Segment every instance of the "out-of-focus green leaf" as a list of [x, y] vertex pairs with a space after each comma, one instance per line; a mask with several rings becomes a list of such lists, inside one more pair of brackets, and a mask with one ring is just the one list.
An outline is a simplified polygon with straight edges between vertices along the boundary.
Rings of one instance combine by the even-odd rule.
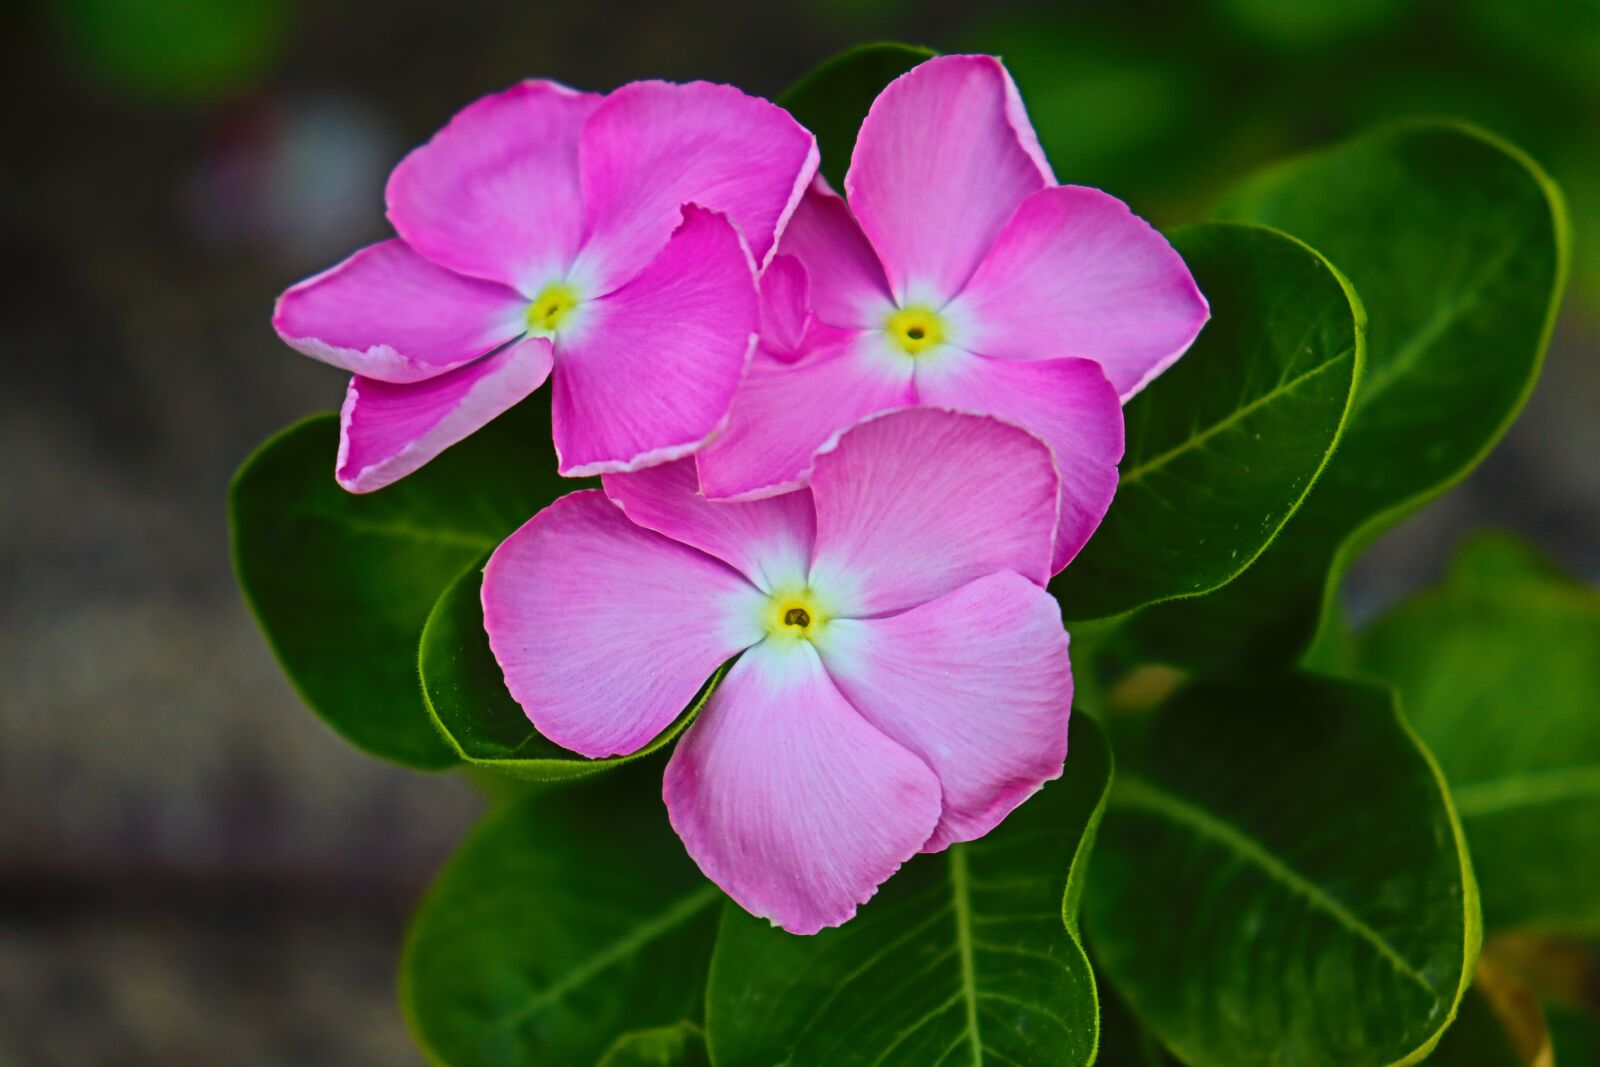
[[430, 614], [422, 634], [418, 665], [426, 707], [451, 748], [466, 762], [520, 778], [537, 781], [569, 780], [604, 771], [653, 753], [674, 739], [700, 710], [720, 679], [724, 669], [718, 670], [675, 723], [635, 754], [607, 759], [588, 759], [559, 746], [540, 735], [504, 685], [504, 676], [489, 645], [483, 622], [481, 595], [483, 558], [468, 567], [445, 591]]
[[1111, 776], [1110, 752], [1094, 720], [1079, 714], [1073, 718], [1066, 771], [983, 839], [910, 861], [849, 924], [808, 937], [794, 937], [730, 905], [725, 911], [713, 963], [707, 1006], [707, 1035], [718, 1067], [787, 1063], [833, 1067], [995, 1062], [1037, 1065], [1090, 1065], [1097, 1042], [1097, 1002], [1093, 977], [1076, 928], [1086, 863]]
[[417, 768], [441, 768], [458, 762], [430, 720], [417, 684], [417, 647], [426, 619], [442, 591], [467, 567], [563, 491], [580, 485], [556, 477], [546, 398], [540, 396], [505, 415], [414, 474], [370, 495], [349, 494], [335, 483], [333, 469], [338, 446], [338, 418], [328, 414], [307, 419], [268, 441], [241, 466], [230, 490], [229, 513], [235, 568], [240, 585], [281, 665], [306, 702], [333, 729], [366, 752]]
[[1205, 224], [1181, 229], [1172, 238], [1211, 304], [1212, 317], [1191, 350], [1127, 406], [1127, 445], [1117, 494], [1104, 522], [1080, 555], [1051, 586], [1069, 620], [1114, 615], [1159, 601], [1210, 592], [1245, 570], [1288, 520], [1334, 449], [1362, 363], [1362, 318], [1359, 302], [1321, 256], [1295, 239], [1264, 228], [1234, 224]]
[[778, 102], [817, 137], [821, 158], [821, 172], [835, 189], [841, 191], [859, 127], [874, 99], [891, 80], [937, 53], [925, 47], [887, 42], [859, 46], [837, 55], [805, 75], [778, 98]]
[[1234, 1067], [1272, 1057], [1302, 1067], [1381, 1067], [1418, 1062], [1435, 1045], [1470, 980], [1480, 941], [1478, 901], [1464, 842], [1436, 768], [1383, 690], [1303, 674], [1247, 682], [1198, 684], [1179, 692], [1123, 747], [1085, 901], [1087, 927], [1101, 973], [1110, 977], [1139, 1021], [1189, 1067]]
[[1521, 408], [1539, 372], [1568, 262], [1565, 217], [1556, 187], [1524, 154], [1487, 134], [1450, 122], [1414, 122], [1393, 126], [1271, 169], [1243, 185], [1224, 203], [1224, 216], [1274, 225], [1311, 243], [1353, 284], [1368, 313], [1366, 365], [1337, 449], [1297, 512], [1251, 570], [1213, 595], [1154, 607], [1136, 622], [1139, 639], [1153, 654], [1198, 670], [1216, 671], [1293, 662], [1312, 644], [1334, 591], [1355, 553], [1384, 529], [1463, 478], [1493, 446]]
[[702, 877], [671, 831], [659, 798], [658, 769], [607, 778], [603, 788], [590, 787], [537, 794], [496, 810], [464, 841], [431, 888], [413, 921], [401, 965], [401, 1002], [416, 1038], [434, 1061], [452, 1067], [542, 1067], [549, 1064], [594, 1064], [622, 1033], [672, 1025], [701, 1016], [705, 977], [722, 894]]
[[1551, 1039], [1543, 1010], [1536, 996], [1513, 976], [1482, 958], [1472, 985], [1462, 1000], [1457, 1017], [1425, 1062], [1431, 1067], [1552, 1067]]
[[599, 1062], [598, 1067], [710, 1067], [703, 1031], [692, 1023], [681, 1022], [674, 1025], [655, 1028], [621, 1035]]
[[1550, 563], [1500, 536], [1493, 536], [1467, 544], [1444, 584], [1397, 608], [1360, 636], [1358, 663], [1363, 674], [1395, 684], [1408, 719], [1440, 761], [1467, 834], [1482, 892], [1486, 928], [1600, 935], [1600, 593], [1552, 574]]

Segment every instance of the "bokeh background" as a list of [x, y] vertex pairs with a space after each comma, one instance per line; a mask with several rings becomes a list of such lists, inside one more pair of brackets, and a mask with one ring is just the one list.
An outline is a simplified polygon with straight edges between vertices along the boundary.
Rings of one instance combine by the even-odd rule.
[[339, 403], [342, 376], [287, 351], [267, 325], [273, 297], [286, 285], [385, 233], [380, 190], [389, 167], [467, 101], [531, 74], [602, 90], [641, 76], [729, 81], [769, 96], [838, 48], [883, 37], [1006, 56], [1062, 179], [1104, 186], [1162, 225], [1196, 217], [1220, 187], [1261, 162], [1403, 113], [1454, 114], [1478, 121], [1528, 147], [1565, 185], [1578, 230], [1574, 279], [1543, 382], [1500, 450], [1465, 484], [1382, 541], [1356, 571], [1347, 595], [1358, 616], [1432, 577], [1461, 533], [1485, 522], [1516, 528], [1591, 579], [1600, 572], [1600, 4], [1589, 0], [1197, 0], [1191, 3], [986, 3], [544, 0], [49, 0], [0, 10], [0, 382], [0, 1065], [417, 1065], [394, 1002], [392, 977], [405, 917], [434, 868], [483, 804], [466, 782], [378, 766], [344, 747], [296, 703], [245, 612], [229, 569], [223, 502], [229, 474], [255, 444], [290, 420]]

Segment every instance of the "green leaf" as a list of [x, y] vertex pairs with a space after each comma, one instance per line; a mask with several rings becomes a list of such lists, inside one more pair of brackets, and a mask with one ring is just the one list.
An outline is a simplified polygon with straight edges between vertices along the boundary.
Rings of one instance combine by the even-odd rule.
[[269, 440], [242, 465], [230, 489], [229, 515], [236, 575], [267, 639], [300, 695], [330, 727], [366, 752], [414, 767], [436, 770], [457, 761], [430, 721], [416, 683], [416, 649], [424, 624], [438, 596], [462, 571], [565, 489], [579, 487], [555, 476], [546, 397], [539, 396], [504, 416], [414, 474], [373, 494], [351, 495], [334, 483], [333, 468], [338, 446], [338, 419], [330, 414], [311, 417]]
[[1356, 297], [1318, 253], [1294, 239], [1268, 229], [1234, 224], [1207, 224], [1180, 229], [1172, 238], [1211, 304], [1212, 318], [1189, 353], [1127, 405], [1127, 442], [1117, 494], [1103, 523], [1078, 558], [1052, 585], [1068, 620], [1111, 616], [1159, 601], [1209, 592], [1236, 577], [1261, 553], [1298, 506], [1333, 450], [1363, 361], [1363, 315]]
[[1293, 662], [1312, 644], [1320, 627], [1331, 623], [1332, 595], [1355, 553], [1385, 528], [1453, 485], [1481, 461], [1519, 412], [1539, 372], [1563, 284], [1568, 256], [1565, 215], [1556, 187], [1519, 151], [1485, 134], [1450, 122], [1415, 122], [1389, 127], [1326, 151], [1281, 165], [1248, 182], [1225, 203], [1224, 215], [1279, 227], [1316, 247], [1352, 284], [1368, 310], [1366, 364], [1338, 448], [1299, 510], [1249, 572], [1211, 596], [1154, 607], [1138, 623], [1139, 639], [1153, 654], [1196, 669], [1218, 671]]
[[1540, 1003], [1531, 991], [1509, 973], [1481, 959], [1477, 976], [1461, 1002], [1457, 1016], [1425, 1062], [1431, 1067], [1551, 1067], [1550, 1035]]
[[682, 715], [668, 729], [635, 754], [607, 759], [588, 759], [563, 748], [539, 734], [504, 685], [504, 677], [490, 647], [484, 627], [480, 594], [484, 559], [479, 559], [458, 576], [440, 597], [429, 616], [421, 638], [419, 668], [425, 703], [441, 734], [462, 761], [535, 782], [574, 779], [607, 770], [651, 754], [672, 741], [699, 712], [727, 668], [719, 668]]
[[1274, 1062], [1310, 1067], [1370, 1067], [1417, 1063], [1433, 1046], [1469, 982], [1480, 942], [1478, 899], [1463, 841], [1437, 769], [1382, 690], [1300, 674], [1249, 682], [1198, 684], [1180, 692], [1155, 713], [1136, 742], [1120, 747], [1118, 768], [1084, 905], [1095, 958], [1144, 1025], [1190, 1067], [1226, 1067], [1261, 1062], [1262, 1050], [1273, 1050]]
[[1097, 1003], [1093, 977], [1076, 928], [1085, 867], [1111, 775], [1110, 752], [1098, 727], [1088, 715], [1074, 715], [1066, 771], [983, 839], [910, 861], [849, 924], [808, 937], [791, 936], [731, 905], [724, 912], [708, 989], [707, 1034], [718, 1067], [785, 1063], [842, 1067], [855, 1064], [1015, 1063], [1083, 1066], [1093, 1062], [1097, 1040]]
[[674, 1025], [649, 1029], [622, 1035], [599, 1061], [598, 1067], [711, 1067], [702, 1031], [692, 1023], [681, 1022]]
[[890, 81], [937, 53], [925, 47], [891, 42], [861, 45], [840, 53], [809, 72], [778, 97], [777, 102], [815, 134], [819, 145], [822, 174], [835, 189], [841, 191], [859, 128], [874, 99]]
[[401, 1002], [415, 1036], [433, 1061], [453, 1067], [508, 1067], [596, 1063], [620, 1033], [699, 1018], [721, 892], [702, 877], [670, 830], [659, 799], [659, 767], [638, 774], [609, 777], [603, 786], [539, 793], [499, 809], [470, 834], [443, 870], [413, 920], [401, 965]]
[[1489, 929], [1515, 928], [1567, 934], [1600, 934], [1600, 703], [1600, 593], [1552, 575], [1547, 562], [1495, 536], [1467, 544], [1444, 584], [1393, 610], [1359, 637], [1359, 667], [1363, 674], [1395, 684], [1408, 719], [1439, 760], [1465, 827], [1482, 891], [1485, 923]]

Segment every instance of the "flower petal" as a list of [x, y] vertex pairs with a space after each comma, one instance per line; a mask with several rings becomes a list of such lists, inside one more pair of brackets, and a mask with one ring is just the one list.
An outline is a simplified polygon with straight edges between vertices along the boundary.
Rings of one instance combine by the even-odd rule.
[[1109, 508], [1118, 483], [1118, 465], [1124, 449], [1124, 422], [1118, 397], [1097, 363], [1084, 359], [1025, 361], [990, 359], [951, 349], [917, 367], [916, 387], [919, 400], [926, 404], [994, 416], [1037, 433], [1051, 447], [1060, 479], [1060, 504], [1052, 573], [1065, 567], [1093, 534]]
[[816, 452], [838, 433], [865, 416], [913, 402], [911, 360], [886, 358], [874, 336], [837, 331], [838, 336], [791, 363], [758, 350], [732, 403], [726, 429], [696, 455], [702, 490], [710, 499], [740, 499], [786, 491], [805, 484]]
[[531, 297], [540, 286], [565, 277], [584, 234], [584, 213], [578, 174], [578, 139], [584, 120], [604, 98], [548, 81], [526, 81], [468, 105], [427, 143], [412, 151], [392, 172], [386, 191], [389, 218], [398, 233], [419, 253], [451, 270], [504, 283]]
[[694, 549], [635, 525], [598, 490], [585, 490], [562, 497], [525, 524], [495, 550], [485, 570], [482, 595], [488, 639], [511, 693], [543, 736], [586, 757], [599, 758], [636, 752], [671, 724], [721, 662], [762, 637], [757, 618], [764, 596], [732, 569]]
[[814, 510], [809, 492], [799, 491], [748, 503], [712, 503], [700, 495], [694, 460], [686, 459], [630, 473], [604, 475], [604, 492], [636, 524], [703, 551], [735, 567], [768, 593], [781, 586], [804, 583], [811, 558], [815, 526]]
[[694, 451], [722, 425], [754, 344], [759, 323], [755, 271], [739, 234], [725, 216], [688, 206], [682, 225], [647, 268], [621, 289], [578, 310], [586, 317], [575, 334], [558, 336], [554, 388], [554, 436], [563, 475], [577, 476], [636, 469], [679, 458]]
[[813, 320], [809, 296], [809, 281], [805, 267], [794, 256], [781, 254], [775, 256], [762, 274], [760, 285], [761, 307], [761, 347], [779, 358], [792, 359], [797, 357]]
[[665, 774], [664, 795], [672, 825], [703, 872], [748, 911], [799, 935], [844, 923], [928, 838], [940, 816], [939, 782], [924, 763], [865, 722], [835, 688], [809, 642], [765, 643], [746, 652], [729, 672], [698, 719], [678, 743]]
[[861, 617], [903, 610], [943, 595], [976, 578], [1009, 569], [1043, 586], [1049, 576], [1057, 505], [1057, 479], [1049, 447], [1038, 437], [997, 419], [915, 407], [868, 419], [842, 435], [834, 449], [817, 457], [810, 482], [817, 511], [817, 545], [811, 583], [838, 605], [835, 615]]
[[896, 297], [903, 303], [925, 303], [937, 307], [958, 293], [1024, 198], [1054, 182], [1010, 76], [993, 56], [953, 55], [930, 59], [890, 83], [874, 102], [860, 130], [845, 183], [850, 206], [880, 258]]
[[537, 390], [549, 375], [552, 361], [549, 341], [530, 337], [476, 362], [422, 382], [398, 385], [358, 376], [351, 380], [341, 415], [341, 440], [335, 475], [340, 485], [351, 492], [362, 493], [377, 490], [420, 468], [447, 448], [465, 438]]
[[1045, 782], [1059, 776], [1065, 758], [1073, 688], [1066, 635], [1056, 601], [1048, 593], [1015, 573], [1003, 572], [975, 580], [953, 592], [907, 612], [870, 620], [834, 620], [822, 634], [818, 646], [827, 670], [849, 702], [869, 723], [923, 760], [941, 780], [943, 810], [939, 826], [922, 850], [937, 851], [954, 842], [981, 838]]
[[470, 362], [522, 333], [526, 301], [514, 291], [498, 284], [462, 276], [429, 262], [400, 240], [392, 239], [364, 248], [333, 268], [294, 285], [279, 297], [273, 319], [274, 328], [286, 343], [305, 355], [370, 378], [397, 383], [421, 381]]
[[843, 200], [836, 196], [819, 177], [809, 188], [784, 231], [779, 245], [782, 253], [795, 256], [807, 270], [812, 310], [821, 321], [840, 327], [878, 330], [893, 307], [893, 298], [877, 255]]
[[1209, 316], [1209, 308], [1182, 259], [1163, 236], [1114, 197], [1094, 189], [1068, 186], [1043, 190], [1023, 203], [950, 311], [966, 324], [961, 345], [971, 351], [998, 358], [1043, 359], [1070, 356], [1095, 359], [1125, 401], [1185, 352]]
[[782, 108], [730, 86], [698, 82], [685, 84], [641, 80], [613, 91], [587, 120], [581, 136], [581, 179], [592, 234], [581, 256], [577, 273], [592, 279], [602, 293], [625, 282], [655, 256], [678, 224], [680, 206], [690, 202], [727, 215], [743, 234], [758, 262], [764, 265], [778, 235], [815, 172], [818, 159], [815, 139]]

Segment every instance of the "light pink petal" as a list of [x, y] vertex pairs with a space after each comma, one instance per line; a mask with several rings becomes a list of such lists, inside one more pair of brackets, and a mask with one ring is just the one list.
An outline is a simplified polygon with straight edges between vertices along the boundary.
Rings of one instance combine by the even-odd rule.
[[806, 483], [815, 453], [834, 436], [867, 415], [913, 402], [911, 360], [887, 357], [873, 336], [843, 333], [831, 343], [821, 345], [792, 364], [758, 350], [735, 396], [725, 430], [697, 454], [702, 491], [711, 499], [740, 499], [786, 491]]
[[665, 775], [664, 795], [672, 825], [703, 872], [748, 911], [798, 935], [844, 923], [928, 838], [940, 818], [939, 781], [923, 762], [865, 722], [833, 685], [809, 641], [765, 642], [745, 653], [729, 672], [703, 712], [676, 747]]
[[880, 329], [895, 305], [879, 259], [843, 200], [831, 191], [819, 176], [810, 186], [779, 241], [781, 253], [795, 256], [804, 266], [808, 276], [812, 310], [821, 321], [837, 326], [860, 329]]
[[549, 376], [552, 360], [549, 341], [530, 337], [476, 362], [420, 383], [395, 384], [357, 376], [350, 381], [341, 415], [341, 440], [335, 475], [340, 485], [352, 492], [362, 493], [377, 490], [420, 468], [447, 448], [468, 436], [534, 392]]
[[757, 617], [765, 597], [732, 569], [698, 551], [632, 524], [599, 490], [585, 490], [562, 497], [525, 524], [495, 550], [485, 570], [482, 597], [488, 639], [510, 691], [542, 735], [565, 747], [593, 759], [638, 751], [673, 722], [719, 665], [762, 636]]
[[1023, 427], [1043, 438], [1052, 450], [1060, 479], [1060, 507], [1052, 569], [1056, 573], [1067, 565], [1098, 527], [1115, 493], [1124, 442], [1123, 414], [1117, 395], [1096, 362], [1080, 359], [1025, 361], [988, 359], [950, 348], [917, 368], [916, 387], [919, 399], [924, 404], [991, 415]]
[[971, 351], [998, 358], [1043, 359], [1069, 356], [1095, 359], [1125, 401], [1184, 353], [1208, 318], [1209, 308], [1184, 262], [1163, 236], [1116, 198], [1095, 189], [1071, 186], [1043, 190], [1024, 202], [951, 310], [965, 325], [961, 345]]
[[463, 276], [433, 264], [395, 238], [361, 250], [333, 268], [296, 284], [280, 296], [273, 318], [274, 328], [287, 344], [308, 356], [367, 377], [398, 383], [420, 381], [469, 362], [523, 333], [526, 300], [505, 286]]
[[883, 264], [896, 297], [903, 303], [928, 303], [936, 308], [960, 291], [1013, 213], [1027, 196], [1054, 183], [1008, 72], [993, 56], [955, 55], [932, 58], [891, 82], [873, 104], [859, 132], [845, 184], [850, 205]]
[[805, 267], [793, 256], [782, 254], [775, 256], [762, 275], [760, 286], [761, 302], [761, 347], [779, 358], [792, 359], [801, 354], [801, 347], [813, 320], [809, 297], [809, 283]]
[[938, 599], [903, 613], [871, 620], [834, 620], [827, 625], [818, 646], [827, 670], [847, 699], [868, 722], [922, 759], [940, 779], [943, 802], [941, 821], [923, 851], [939, 851], [954, 842], [981, 838], [1045, 782], [1059, 776], [1065, 758], [1073, 688], [1066, 635], [1057, 603], [1048, 593], [1016, 574], [1004, 572], [976, 580]]
[[584, 120], [603, 99], [598, 94], [578, 92], [551, 81], [527, 81], [469, 104], [427, 143], [412, 151], [393, 171], [386, 189], [389, 219], [401, 236], [422, 255], [452, 270], [505, 283], [532, 297], [541, 286], [565, 277], [584, 234], [584, 213], [578, 177], [578, 137]]
[[754, 344], [759, 323], [754, 267], [738, 233], [724, 216], [690, 207], [672, 240], [640, 274], [620, 290], [578, 309], [585, 317], [578, 331], [558, 337], [553, 400], [554, 437], [563, 475], [578, 476], [636, 469], [682, 457], [694, 451], [722, 425]]
[[1056, 517], [1057, 479], [1049, 448], [1040, 438], [998, 419], [918, 407], [871, 418], [845, 433], [833, 450], [817, 457], [810, 483], [817, 511], [817, 547], [812, 572], [812, 587], [826, 591], [841, 615], [859, 617], [898, 611], [921, 604], [995, 571], [1012, 570], [1041, 585], [1049, 578]]
[[687, 84], [645, 81], [628, 84], [610, 94], [585, 124], [581, 137], [581, 177], [591, 234], [577, 269], [603, 292], [626, 281], [656, 254], [678, 224], [680, 206], [690, 202], [727, 215], [743, 233], [758, 263], [764, 265], [778, 235], [816, 170], [818, 155], [814, 138], [782, 108], [730, 86], [698, 82]]
[[685, 459], [630, 473], [604, 475], [603, 483], [606, 494], [634, 523], [701, 550], [737, 568], [759, 587], [770, 592], [785, 586], [804, 586], [814, 541], [815, 517], [809, 492], [803, 490], [749, 503], [710, 503], [700, 494], [694, 459]]

